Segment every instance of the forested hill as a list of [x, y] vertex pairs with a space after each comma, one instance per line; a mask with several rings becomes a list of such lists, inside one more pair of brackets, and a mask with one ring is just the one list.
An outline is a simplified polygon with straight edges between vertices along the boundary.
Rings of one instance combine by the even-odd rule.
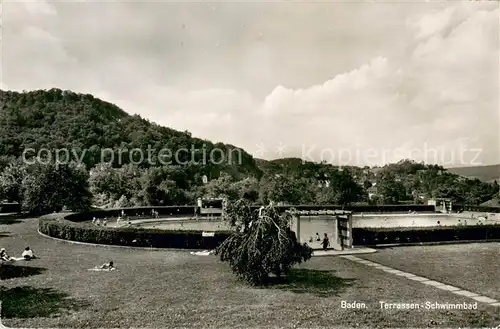
[[[200, 165], [196, 171], [211, 176], [218, 176], [221, 171], [227, 172], [236, 177], [253, 176], [260, 177], [261, 173], [252, 156], [243, 150], [230, 145], [219, 143], [215, 144], [209, 141], [192, 137], [189, 132], [182, 132], [155, 124], [137, 115], [130, 115], [115, 105], [86, 94], [82, 94], [56, 89], [25, 92], [0, 91], [0, 157], [20, 157], [25, 149], [31, 148], [38, 151], [42, 148], [53, 149], [70, 149], [79, 155], [84, 154], [83, 161], [89, 169], [101, 161], [101, 150], [107, 148], [114, 149], [117, 155], [119, 148], [131, 150], [135, 148], [141, 149], [147, 154], [148, 145], [152, 150], [153, 160], [160, 149], [167, 149], [174, 153], [181, 149], [189, 150], [193, 147], [198, 150], [206, 149], [206, 154], [217, 147], [225, 152], [214, 153], [221, 165], [210, 164]], [[180, 162], [186, 163], [190, 160], [191, 154], [179, 152]], [[130, 161], [129, 157], [125, 154], [121, 159], [123, 165]], [[226, 158], [232, 156], [231, 161], [223, 161], [219, 154], [225, 154]], [[196, 154], [195, 160], [201, 162], [202, 150]], [[145, 161], [140, 166], [150, 166]], [[175, 165], [175, 159], [171, 160]]]

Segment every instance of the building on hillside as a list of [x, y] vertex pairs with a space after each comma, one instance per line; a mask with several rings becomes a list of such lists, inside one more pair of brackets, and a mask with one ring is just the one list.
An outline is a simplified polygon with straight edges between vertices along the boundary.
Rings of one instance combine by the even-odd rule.
[[412, 195], [415, 200], [417, 199], [420, 200], [425, 200], [426, 198], [426, 194], [421, 192], [415, 191], [416, 190], [412, 191]]
[[378, 191], [378, 187], [377, 189], [376, 185], [377, 184], [373, 185], [367, 189], [369, 199], [371, 200], [375, 197], [379, 196]]
[[318, 180], [318, 187], [323, 188], [321, 187], [325, 187], [328, 188], [330, 185], [330, 180]]

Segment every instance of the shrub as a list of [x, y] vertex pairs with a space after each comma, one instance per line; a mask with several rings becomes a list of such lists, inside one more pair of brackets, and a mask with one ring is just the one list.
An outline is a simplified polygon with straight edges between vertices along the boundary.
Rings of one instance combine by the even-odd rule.
[[230, 204], [227, 208], [226, 219], [241, 229], [230, 235], [216, 250], [216, 254], [220, 256], [221, 261], [227, 261], [231, 267], [232, 271], [240, 278], [252, 284], [262, 284], [266, 283], [270, 273], [279, 276], [288, 273], [292, 265], [309, 260], [312, 255], [312, 249], [305, 244], [301, 245], [297, 240], [295, 233], [290, 229], [291, 213], [282, 213], [272, 205], [263, 209], [262, 216], [257, 216], [246, 203], [241, 200], [234, 204]]

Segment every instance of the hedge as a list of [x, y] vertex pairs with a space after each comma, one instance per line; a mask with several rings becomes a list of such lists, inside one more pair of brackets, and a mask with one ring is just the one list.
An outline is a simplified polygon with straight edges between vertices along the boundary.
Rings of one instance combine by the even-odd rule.
[[17, 203], [0, 203], [0, 213], [14, 213], [21, 212], [21, 205]]
[[359, 245], [372, 246], [380, 244], [414, 243], [423, 242], [442, 242], [453, 241], [476, 240], [489, 240], [500, 239], [500, 225], [491, 225], [464, 226], [454, 227], [439, 227], [405, 228], [353, 228], [353, 245]]
[[453, 204], [451, 208], [455, 211], [471, 211], [475, 212], [494, 213], [500, 213], [500, 207], [482, 206], [474, 206], [462, 205], [456, 204], [458, 205]]
[[[42, 217], [39, 220], [39, 231], [44, 234], [52, 237], [66, 240], [98, 244], [142, 247], [163, 248], [194, 249], [212, 249], [217, 246], [232, 233], [228, 231], [216, 231], [214, 237], [202, 237], [202, 231], [174, 230], [145, 229], [125, 227], [125, 228], [101, 227], [86, 225], [69, 220], [71, 218], [77, 218], [82, 220], [84, 214], [76, 214], [72, 214], [65, 217], [56, 218]], [[92, 211], [90, 215], [86, 214], [84, 215], [92, 218], [97, 213]]]

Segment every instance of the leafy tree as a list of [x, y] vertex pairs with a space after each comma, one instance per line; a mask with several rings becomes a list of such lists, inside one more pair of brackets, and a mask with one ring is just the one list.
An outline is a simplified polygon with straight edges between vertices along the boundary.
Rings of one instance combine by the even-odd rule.
[[143, 170], [140, 179], [141, 190], [140, 193], [146, 205], [166, 205], [181, 204], [187, 201], [185, 190], [181, 187], [188, 188], [185, 175], [181, 168], [169, 166], [162, 167], [156, 167]]
[[370, 180], [364, 180], [363, 184], [363, 188], [366, 190], [370, 188], [370, 186], [371, 188], [373, 184], [372, 183]]
[[121, 180], [116, 169], [109, 164], [102, 163], [91, 169], [89, 179], [90, 189], [94, 195], [102, 194], [106, 195], [109, 199], [117, 199], [123, 194], [124, 190], [124, 184]]
[[297, 240], [295, 233], [290, 229], [291, 213], [280, 213], [274, 206], [270, 205], [264, 208], [260, 217], [251, 210], [248, 203], [238, 202], [227, 207], [226, 217], [228, 221], [239, 228], [216, 249], [216, 254], [220, 256], [221, 261], [228, 262], [233, 272], [240, 278], [252, 284], [266, 284], [271, 273], [277, 276], [286, 275], [294, 264], [309, 260], [312, 255], [312, 249], [305, 244], [301, 245]]
[[217, 179], [209, 181], [208, 183], [200, 188], [200, 194], [205, 197], [212, 198], [220, 198], [224, 197], [230, 200], [238, 200], [238, 192], [234, 185], [235, 181], [233, 177], [226, 173], [222, 172], [220, 176]]
[[[119, 168], [113, 168], [111, 165], [102, 163], [91, 169], [89, 181], [90, 189], [94, 196], [99, 196], [99, 200], [111, 206], [122, 196], [126, 196], [129, 201], [135, 198], [135, 205], [140, 206], [145, 204], [143, 196], [141, 193], [141, 182], [140, 180], [144, 170], [135, 165], [125, 165]], [[96, 204], [98, 201], [96, 198], [95, 200]]]
[[381, 174], [378, 180], [377, 184], [377, 188], [378, 192], [381, 196], [383, 203], [388, 204], [396, 204], [401, 201], [406, 199], [406, 190], [402, 182], [396, 180], [393, 174], [389, 172], [384, 172], [386, 173]]
[[233, 183], [231, 189], [235, 191], [238, 197], [246, 200], [252, 203], [256, 203], [259, 198], [259, 181], [253, 177], [249, 177], [242, 180]]
[[8, 201], [21, 203], [23, 198], [23, 179], [25, 175], [25, 167], [21, 163], [16, 161], [12, 163], [5, 168], [0, 175], [0, 184], [1, 198], [6, 198]]
[[496, 180], [494, 180], [494, 182], [492, 184], [491, 190], [492, 194], [492, 198], [494, 196], [498, 196], [500, 189], [500, 187]]
[[361, 199], [363, 194], [363, 188], [357, 184], [349, 169], [339, 170], [335, 169], [330, 171], [328, 175], [329, 180], [329, 184], [321, 188], [318, 193], [316, 201], [321, 204], [326, 204], [349, 205]]
[[0, 173], [7, 167], [12, 163], [16, 161], [16, 159], [14, 156], [10, 156], [0, 155]]
[[305, 204], [312, 203], [315, 197], [314, 193], [313, 184], [308, 178], [296, 178], [285, 175], [278, 174], [273, 177], [267, 177], [268, 181], [265, 186], [266, 188], [262, 192], [266, 196], [263, 198], [270, 201], [287, 203], [288, 204]]
[[337, 196], [337, 204], [342, 205], [349, 205], [357, 201], [361, 198], [362, 192], [362, 188], [357, 184], [349, 170], [343, 169], [345, 170], [335, 172], [335, 174], [332, 178], [332, 181], [330, 185], [334, 190]]
[[91, 196], [88, 185], [88, 173], [82, 165], [71, 163], [67, 164], [41, 163], [37, 163], [27, 166], [26, 170], [26, 174], [23, 180], [23, 196], [22, 205], [25, 210], [34, 214], [40, 214], [49, 213], [53, 211], [59, 211], [66, 207], [74, 211], [81, 211], [89, 209], [91, 204]]
[[125, 195], [122, 195], [119, 199], [114, 206], [116, 208], [123, 208], [130, 207], [131, 205], [130, 201], [128, 199]]

